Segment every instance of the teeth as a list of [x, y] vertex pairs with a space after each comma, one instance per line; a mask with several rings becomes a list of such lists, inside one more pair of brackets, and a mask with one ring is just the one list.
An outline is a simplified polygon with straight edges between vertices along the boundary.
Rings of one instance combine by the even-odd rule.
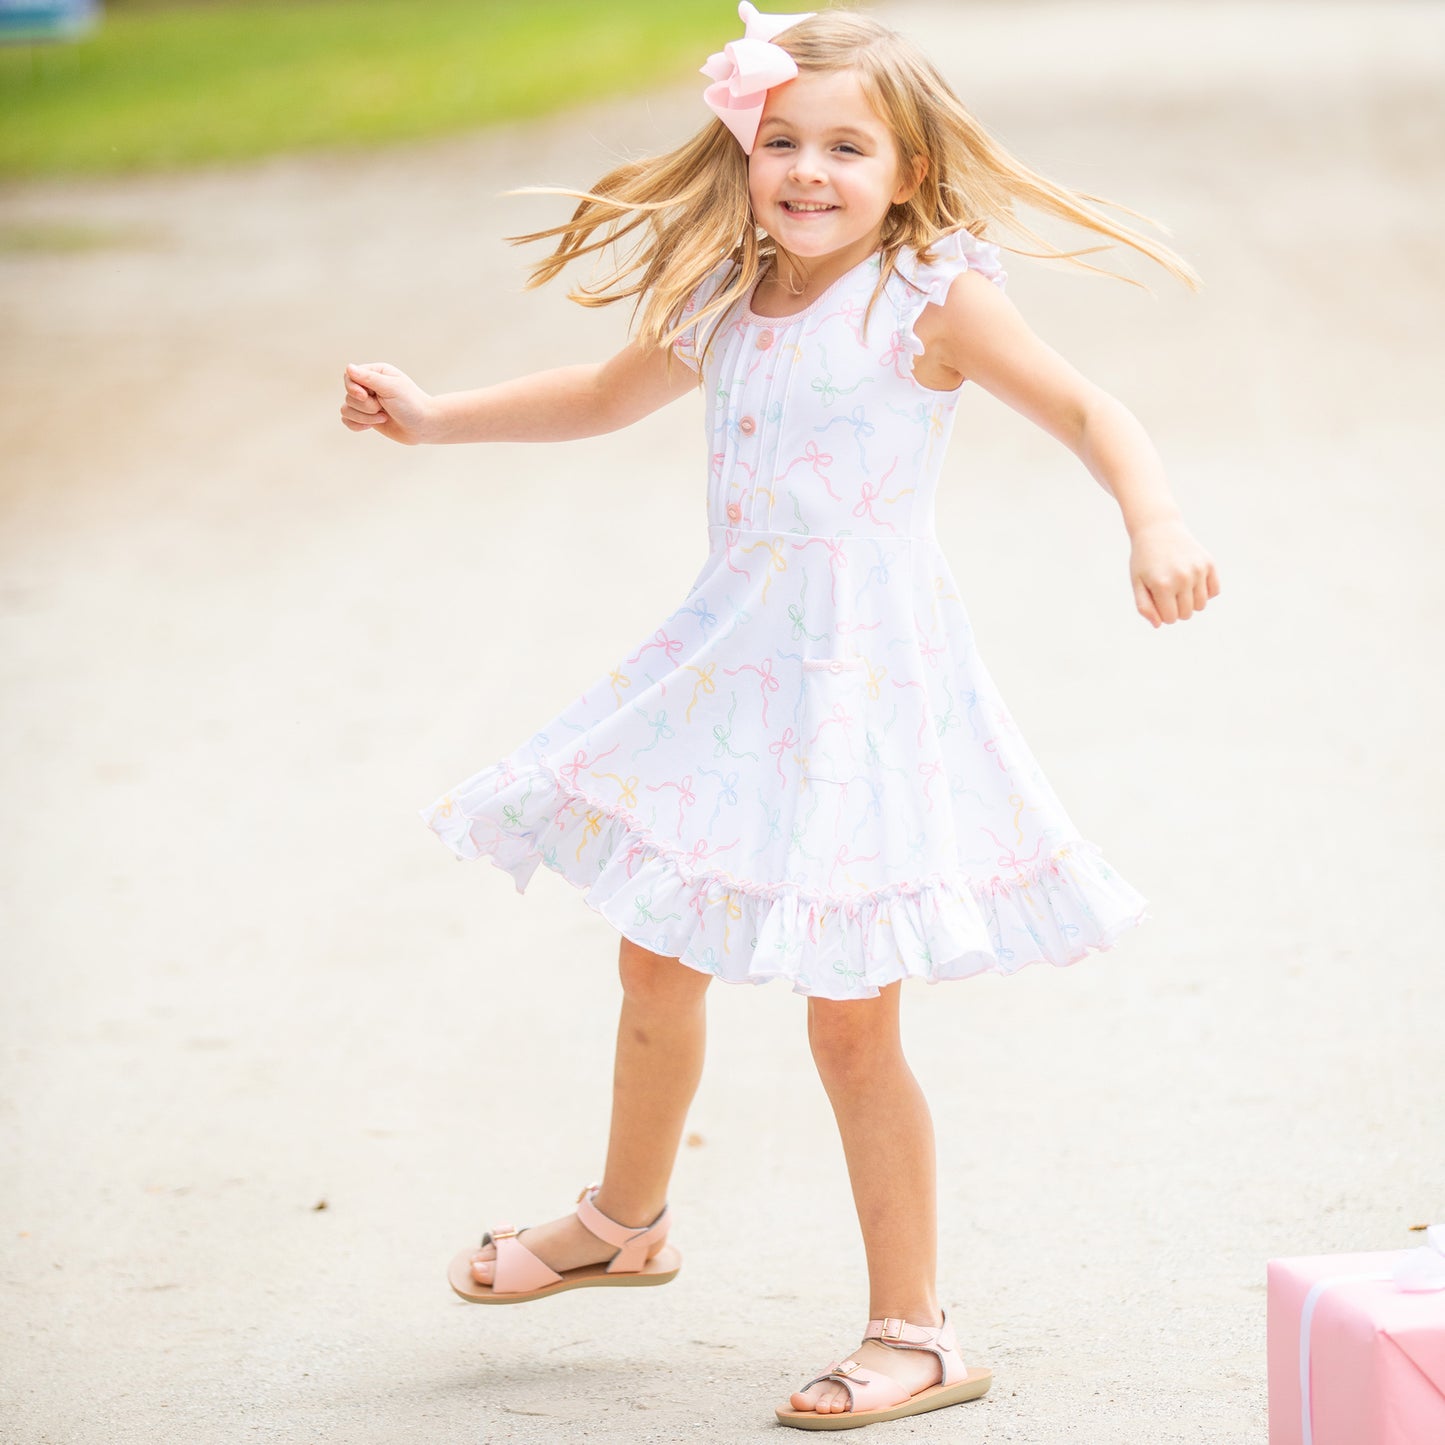
[[784, 206], [789, 209], [797, 211], [821, 211], [835, 209], [830, 205], [815, 203], [784, 202]]

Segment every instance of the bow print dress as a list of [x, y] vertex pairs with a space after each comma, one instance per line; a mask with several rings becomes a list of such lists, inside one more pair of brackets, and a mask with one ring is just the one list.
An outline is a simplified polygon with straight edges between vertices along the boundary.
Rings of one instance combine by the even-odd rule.
[[[1029, 752], [978, 653], [968, 615], [934, 530], [934, 495], [959, 393], [930, 391], [912, 377], [916, 317], [969, 267], [1004, 285], [997, 247], [959, 231], [934, 244], [932, 265], [905, 248], [864, 329], [864, 312], [880, 275], [877, 252], [844, 275], [805, 310], [787, 318], [759, 318], [743, 302], [688, 329], [674, 345], [685, 364], [705, 368], [709, 446], [706, 559], [681, 604], [570, 705], [506, 757], [458, 784], [421, 813], [459, 858], [486, 857], [511, 874], [520, 892], [542, 862], [585, 891], [585, 900], [637, 944], [733, 983], [786, 979], [796, 993], [838, 999], [871, 997], [901, 977], [940, 981], [1045, 962], [1067, 966], [1146, 919], [1146, 900], [1080, 835]], [[688, 301], [691, 315], [729, 275], [725, 260]]]

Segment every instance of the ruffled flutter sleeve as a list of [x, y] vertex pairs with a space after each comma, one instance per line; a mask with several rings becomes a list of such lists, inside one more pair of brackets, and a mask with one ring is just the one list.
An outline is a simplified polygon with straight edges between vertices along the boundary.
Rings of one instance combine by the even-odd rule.
[[1001, 262], [999, 246], [976, 238], [961, 229], [940, 239], [929, 248], [938, 259], [930, 263], [922, 263], [913, 258], [911, 267], [899, 266], [912, 285], [903, 287], [904, 298], [900, 305], [899, 324], [905, 349], [912, 356], [922, 355], [925, 347], [915, 334], [914, 324], [929, 304], [943, 305], [953, 280], [965, 271], [976, 270], [994, 283], [1002, 292], [1006, 287], [1007, 274]]
[[[714, 315], [700, 324], [693, 320], [672, 343], [673, 353], [694, 371], [701, 371], [701, 357], [712, 329], [722, 317]], [[694, 290], [684, 305], [681, 319], [685, 321], [697, 314], [725, 283], [734, 268], [734, 263], [728, 258], [715, 265]]]

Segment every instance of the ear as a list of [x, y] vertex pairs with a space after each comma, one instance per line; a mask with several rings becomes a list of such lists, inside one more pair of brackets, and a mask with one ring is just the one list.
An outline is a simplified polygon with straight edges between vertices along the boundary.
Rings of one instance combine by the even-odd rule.
[[911, 199], [921, 184], [927, 172], [928, 161], [926, 156], [920, 154], [915, 160], [912, 177], [902, 181], [892, 197], [893, 204], [901, 204]]

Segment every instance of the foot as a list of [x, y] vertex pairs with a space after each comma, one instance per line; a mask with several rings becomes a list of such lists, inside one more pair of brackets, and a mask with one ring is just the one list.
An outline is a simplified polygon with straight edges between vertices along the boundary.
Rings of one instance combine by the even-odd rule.
[[[608, 1262], [617, 1252], [618, 1246], [603, 1240], [586, 1228], [575, 1212], [561, 1218], [538, 1226], [525, 1228], [518, 1233], [518, 1239], [546, 1265], [559, 1273], [589, 1265]], [[491, 1286], [496, 1252], [494, 1244], [488, 1244], [474, 1252], [471, 1267], [472, 1276], [478, 1283]]]
[[[875, 1340], [868, 1340], [853, 1349], [845, 1352], [837, 1359], [856, 1358], [865, 1369], [873, 1368], [895, 1380], [912, 1395], [942, 1380], [942, 1365], [931, 1351], [901, 1348]], [[790, 1396], [790, 1407], [798, 1411], [811, 1409], [820, 1414], [846, 1412], [851, 1408], [848, 1390], [837, 1380], [825, 1380]]]

